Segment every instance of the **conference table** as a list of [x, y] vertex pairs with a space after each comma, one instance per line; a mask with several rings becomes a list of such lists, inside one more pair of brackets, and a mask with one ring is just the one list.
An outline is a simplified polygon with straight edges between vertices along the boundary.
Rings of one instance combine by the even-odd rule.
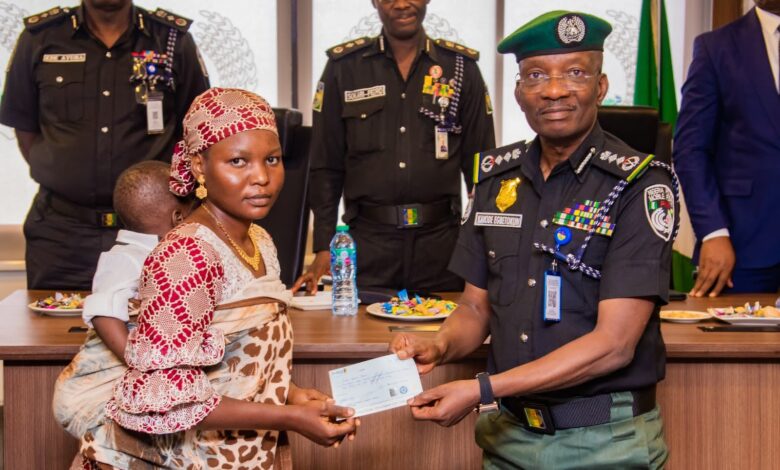
[[[665, 423], [665, 436], [670, 449], [669, 469], [748, 468], [752, 469], [777, 468], [780, 460], [780, 337], [778, 332], [743, 332], [702, 331], [699, 327], [723, 325], [713, 319], [694, 324], [662, 323], [662, 331], [668, 354], [666, 379], [658, 385], [658, 398]], [[18, 290], [0, 302], [0, 359], [4, 361], [4, 469], [65, 469], [77, 451], [77, 442], [60, 428], [52, 416], [51, 404], [54, 382], [62, 369], [78, 351], [86, 335], [80, 317], [53, 317], [31, 311], [27, 306], [33, 300], [45, 297], [49, 292]], [[481, 454], [473, 439], [474, 414], [449, 429], [431, 423], [414, 421], [407, 409], [401, 408], [365, 417], [354, 442], [346, 442], [338, 449], [317, 447], [295, 433], [290, 436], [293, 463], [296, 468], [338, 469], [387, 468], [434, 469], [480, 469]], [[329, 311], [289, 311], [295, 334], [293, 378], [296, 384], [329, 392], [328, 370], [387, 354], [389, 341], [400, 330], [416, 329], [435, 330], [440, 322], [412, 323], [369, 316], [363, 306], [356, 317], [333, 317]], [[471, 378], [485, 367], [487, 344], [460, 362], [439, 367], [422, 378], [424, 389], [451, 380]], [[776, 296], [751, 294], [670, 302], [666, 310], [704, 310], [708, 307], [760, 302], [763, 306], [773, 304]], [[422, 335], [433, 335], [434, 331], [418, 331]]]

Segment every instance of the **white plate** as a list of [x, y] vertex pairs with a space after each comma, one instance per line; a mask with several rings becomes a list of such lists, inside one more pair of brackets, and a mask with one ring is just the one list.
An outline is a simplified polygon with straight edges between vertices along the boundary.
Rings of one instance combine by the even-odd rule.
[[760, 317], [744, 314], [737, 314], [721, 315], [715, 314], [714, 309], [708, 309], [712, 314], [712, 318], [718, 319], [727, 323], [738, 325], [769, 326], [776, 326], [780, 325], [780, 317]]
[[368, 305], [367, 309], [367, 313], [379, 317], [394, 320], [401, 321], [416, 322], [438, 320], [445, 319], [449, 316], [451, 312], [429, 316], [404, 316], [385, 313], [382, 309], [382, 303], [376, 303]]
[[[665, 321], [676, 323], [694, 323], [708, 319], [712, 317], [711, 313], [706, 312], [696, 311], [674, 310], [663, 311], [663, 309], [660, 313], [660, 318]], [[676, 318], [667, 316], [672, 312], [677, 313], [682, 313], [687, 314], [691, 316], [691, 318]]]
[[32, 302], [27, 306], [32, 310], [46, 315], [53, 316], [61, 316], [65, 317], [76, 316], [80, 316], [82, 312], [83, 308], [46, 308], [38, 307], [36, 302]]

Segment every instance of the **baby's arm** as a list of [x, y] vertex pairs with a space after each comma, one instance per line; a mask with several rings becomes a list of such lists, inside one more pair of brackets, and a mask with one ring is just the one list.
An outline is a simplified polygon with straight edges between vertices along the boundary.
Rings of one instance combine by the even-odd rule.
[[100, 316], [92, 317], [92, 324], [97, 334], [107, 347], [125, 364], [124, 355], [127, 343], [128, 335], [128, 331], [127, 324], [122, 320], [117, 318]]

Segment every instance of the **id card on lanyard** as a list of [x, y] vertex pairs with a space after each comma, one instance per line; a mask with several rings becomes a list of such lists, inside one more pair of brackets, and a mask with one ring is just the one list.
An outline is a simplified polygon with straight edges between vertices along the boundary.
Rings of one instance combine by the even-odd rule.
[[560, 273], [557, 268], [557, 262], [553, 261], [552, 266], [550, 270], [545, 271], [544, 278], [543, 319], [547, 322], [561, 322], [561, 302], [562, 278]]
[[163, 96], [163, 93], [156, 91], [150, 91], [146, 102], [147, 122], [147, 135], [160, 134], [164, 132]]
[[448, 129], [439, 125], [435, 125], [435, 145], [436, 149], [435, 158], [439, 160], [446, 160], [449, 158], [448, 145]]

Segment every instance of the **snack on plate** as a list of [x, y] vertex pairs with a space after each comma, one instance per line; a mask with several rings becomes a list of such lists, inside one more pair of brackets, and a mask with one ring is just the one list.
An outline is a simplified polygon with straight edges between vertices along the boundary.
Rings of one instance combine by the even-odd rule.
[[732, 315], [747, 316], [767, 316], [759, 313], [763, 309], [757, 301], [751, 306], [749, 302], [744, 304], [744, 306], [731, 307], [711, 308], [707, 310], [715, 316], [728, 316]]
[[383, 313], [400, 316], [433, 316], [451, 313], [457, 306], [456, 302], [431, 298], [422, 298], [417, 295], [410, 299], [406, 290], [403, 290], [398, 292], [398, 297], [394, 297], [388, 302], [381, 303]]
[[46, 297], [45, 299], [39, 300], [35, 303], [36, 307], [47, 309], [79, 309], [83, 308], [84, 299], [79, 293], [65, 294], [57, 292], [52, 296]]
[[662, 319], [690, 320], [698, 319], [702, 319], [709, 318], [710, 314], [702, 312], [688, 311], [661, 311], [660, 315]]
[[757, 311], [754, 316], [760, 317], [775, 318], [780, 317], [780, 309], [773, 306], [765, 306]]

